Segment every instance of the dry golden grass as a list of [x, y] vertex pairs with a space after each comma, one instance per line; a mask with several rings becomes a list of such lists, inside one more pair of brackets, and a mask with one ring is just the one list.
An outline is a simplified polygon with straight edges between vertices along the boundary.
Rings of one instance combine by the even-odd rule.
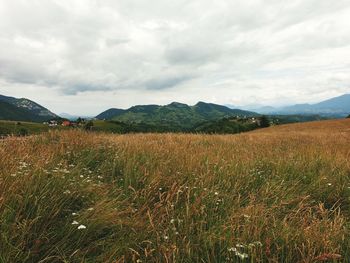
[[27, 138], [10, 138], [0, 142], [0, 225], [1, 229], [0, 246], [0, 262], [294, 262], [349, 261], [350, 185], [350, 120], [335, 120], [273, 127], [239, 135], [140, 134], [117, 135], [86, 133], [79, 131], [54, 132]]

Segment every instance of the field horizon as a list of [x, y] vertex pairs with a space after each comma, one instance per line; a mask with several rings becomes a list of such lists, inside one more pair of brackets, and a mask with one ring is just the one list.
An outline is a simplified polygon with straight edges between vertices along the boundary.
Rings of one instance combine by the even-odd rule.
[[345, 119], [276, 126], [235, 135], [163, 134], [135, 134], [115, 135], [74, 130], [52, 131], [43, 134], [20, 138], [10, 137], [0, 141], [0, 216], [1, 235], [0, 240], [0, 262], [315, 262], [334, 261], [349, 262], [350, 186], [350, 164], [349, 160], [350, 120]]

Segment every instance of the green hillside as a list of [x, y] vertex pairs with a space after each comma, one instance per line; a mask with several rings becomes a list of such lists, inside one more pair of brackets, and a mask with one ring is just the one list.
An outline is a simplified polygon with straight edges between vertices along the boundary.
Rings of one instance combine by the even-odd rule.
[[[110, 116], [109, 119], [128, 123], [143, 123], [147, 125], [162, 127], [169, 130], [178, 131], [190, 130], [196, 125], [206, 121], [215, 120], [231, 116], [256, 116], [259, 114], [252, 112], [235, 109], [231, 109], [220, 105], [208, 103], [200, 102], [193, 106], [180, 103], [174, 102], [166, 106], [153, 105], [141, 105], [132, 107], [126, 110], [111, 109], [97, 116], [98, 119], [107, 119], [103, 117]], [[117, 114], [111, 117], [111, 112], [115, 112]]]
[[199, 133], [218, 134], [232, 134], [250, 131], [255, 129], [260, 128], [259, 122], [258, 124], [255, 119], [249, 118], [245, 119], [241, 119], [233, 117], [230, 118], [225, 118], [217, 120], [209, 121], [202, 123], [201, 123], [195, 127], [194, 126], [193, 132]]
[[34, 114], [24, 109], [23, 109], [11, 104], [0, 100], [0, 119], [5, 120], [9, 120], [28, 121], [37, 120], [37, 116]]
[[47, 109], [37, 103], [25, 98], [17, 98], [0, 95], [0, 119], [4, 120], [21, 121], [43, 122], [58, 117], [58, 116], [51, 112]]

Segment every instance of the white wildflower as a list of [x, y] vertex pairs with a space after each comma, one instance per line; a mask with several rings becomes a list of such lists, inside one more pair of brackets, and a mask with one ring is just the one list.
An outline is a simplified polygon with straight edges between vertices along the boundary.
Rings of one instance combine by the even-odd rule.
[[239, 248], [245, 248], [246, 246], [242, 244], [236, 244], [236, 247]]
[[236, 251], [235, 255], [236, 253], [236, 257], [237, 255], [240, 259], [244, 260], [242, 259], [246, 259], [250, 256], [249, 255], [245, 253], [241, 253], [237, 251]]
[[86, 226], [84, 225], [79, 225], [77, 229], [80, 229], [78, 230], [82, 229], [86, 229]]
[[72, 225], [78, 225], [80, 223], [74, 220], [72, 223]]

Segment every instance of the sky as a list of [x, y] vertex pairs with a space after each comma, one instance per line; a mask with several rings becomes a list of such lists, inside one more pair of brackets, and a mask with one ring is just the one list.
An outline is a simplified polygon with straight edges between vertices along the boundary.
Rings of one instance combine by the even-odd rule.
[[0, 94], [31, 99], [55, 112], [85, 115], [95, 115], [111, 107], [124, 108], [139, 104], [167, 104], [175, 100], [192, 105], [199, 101], [241, 106], [254, 104], [278, 106], [296, 103], [315, 102], [350, 92], [350, 0], [306, 0], [159, 0], [0, 0]]

